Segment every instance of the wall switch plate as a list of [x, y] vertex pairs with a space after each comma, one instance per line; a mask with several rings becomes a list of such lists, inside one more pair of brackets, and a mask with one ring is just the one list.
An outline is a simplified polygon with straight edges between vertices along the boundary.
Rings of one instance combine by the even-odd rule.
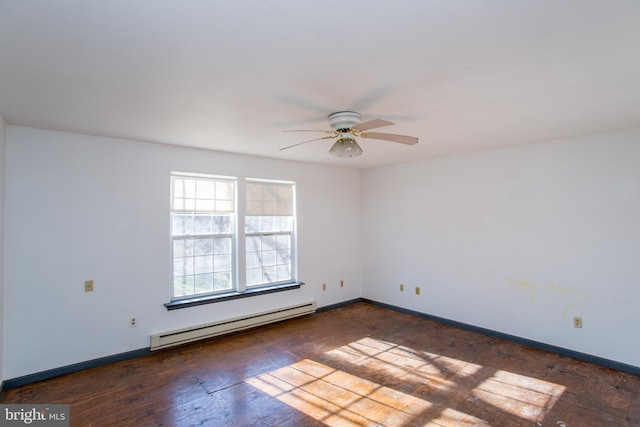
[[342, 279], [340, 282], [340, 287], [344, 287], [344, 282]]
[[404, 292], [404, 285], [402, 284], [400, 284], [400, 291], [403, 292]]
[[416, 287], [415, 290], [416, 295], [420, 295], [420, 287]]
[[326, 291], [326, 283], [323, 283], [322, 286], [322, 290], [325, 291]]
[[93, 280], [86, 280], [84, 283], [85, 288], [85, 292], [93, 292], [94, 290], [94, 284]]

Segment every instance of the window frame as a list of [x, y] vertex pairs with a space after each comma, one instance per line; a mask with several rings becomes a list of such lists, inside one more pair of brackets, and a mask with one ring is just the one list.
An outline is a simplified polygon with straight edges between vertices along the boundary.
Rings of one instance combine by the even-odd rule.
[[[170, 176], [170, 228], [169, 232], [171, 269], [170, 292], [171, 297], [169, 302], [164, 304], [166, 308], [170, 310], [254, 296], [300, 288], [304, 283], [297, 281], [297, 221], [296, 198], [296, 182], [289, 181], [195, 173], [171, 171]], [[173, 234], [173, 219], [174, 213], [190, 211], [174, 211], [174, 177], [183, 177], [197, 179], [230, 181], [234, 183], [234, 206], [231, 215], [232, 230], [230, 234], [204, 234], [177, 236]], [[231, 236], [231, 289], [180, 296], [175, 296], [174, 269], [174, 240], [202, 237], [216, 237]], [[290, 185], [292, 194], [291, 231], [245, 233], [245, 219], [248, 215], [246, 209], [246, 191], [248, 183], [254, 182], [283, 185]], [[272, 283], [247, 286], [247, 262], [246, 241], [247, 235], [263, 235], [266, 234], [290, 234], [290, 257], [291, 279]]]
[[[171, 275], [170, 288], [171, 302], [192, 299], [211, 297], [235, 291], [237, 287], [238, 277], [237, 250], [237, 235], [238, 229], [237, 216], [238, 182], [237, 178], [227, 176], [177, 172], [170, 173], [170, 233]], [[231, 289], [215, 290], [208, 292], [193, 293], [188, 295], [180, 295], [176, 296], [175, 287], [175, 277], [174, 270], [175, 266], [174, 243], [177, 240], [182, 240], [202, 238], [208, 238], [224, 237], [230, 237], [231, 243], [231, 266], [230, 275]], [[209, 210], [205, 211], [199, 211], [195, 208], [191, 210], [185, 208], [179, 209], [174, 209], [175, 193], [175, 178], [188, 178], [219, 182], [233, 183], [233, 194], [232, 209], [218, 212]], [[230, 232], [214, 233], [195, 233], [180, 235], [174, 234], [173, 225], [174, 214], [190, 214], [194, 216], [204, 212], [208, 213], [213, 215], [224, 213], [230, 215]], [[194, 281], [197, 274], [193, 271]], [[193, 254], [194, 262], [197, 255]], [[215, 256], [212, 252], [213, 260], [215, 260]], [[215, 276], [215, 271], [211, 273]]]
[[[291, 278], [287, 280], [272, 282], [267, 284], [251, 285], [247, 284], [246, 274], [247, 268], [246, 262], [247, 252], [246, 247], [243, 248], [244, 260], [242, 267], [245, 273], [244, 281], [245, 289], [258, 289], [262, 287], [275, 286], [282, 284], [292, 283], [297, 281], [297, 234], [296, 183], [292, 181], [279, 180], [245, 177], [243, 181], [243, 190], [246, 191], [247, 184], [252, 183], [280, 185], [290, 187], [291, 195], [291, 215], [250, 215], [246, 206], [244, 206], [244, 213], [242, 217], [243, 232], [242, 241], [245, 244], [247, 236], [284, 235], [289, 235], [290, 245], [289, 249], [290, 255], [290, 274]], [[273, 217], [284, 216], [291, 217], [291, 229], [286, 231], [282, 230], [276, 231], [260, 231], [247, 233], [246, 228], [246, 218], [251, 216], [264, 217]], [[246, 194], [243, 194], [243, 203], [247, 201]]]

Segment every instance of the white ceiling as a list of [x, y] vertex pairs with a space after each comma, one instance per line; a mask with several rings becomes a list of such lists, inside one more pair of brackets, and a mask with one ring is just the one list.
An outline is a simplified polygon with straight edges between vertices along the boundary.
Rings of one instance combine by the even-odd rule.
[[[0, 0], [0, 114], [11, 124], [196, 147], [364, 169], [414, 160], [549, 140], [640, 125], [640, 0], [361, 0]], [[375, 140], [360, 141], [365, 153], [356, 159], [338, 159], [327, 153], [332, 141], [313, 142], [281, 152], [278, 148], [316, 137], [318, 133], [281, 133], [285, 129], [328, 129], [327, 114], [342, 110], [359, 110], [364, 120], [382, 118], [397, 123], [380, 131], [420, 137], [420, 144], [410, 146]]]

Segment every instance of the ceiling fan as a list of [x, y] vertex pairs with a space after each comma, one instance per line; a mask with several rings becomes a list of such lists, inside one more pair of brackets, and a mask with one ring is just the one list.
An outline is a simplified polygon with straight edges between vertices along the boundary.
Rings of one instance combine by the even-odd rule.
[[323, 132], [327, 134], [326, 136], [305, 141], [281, 148], [280, 151], [295, 147], [307, 143], [326, 139], [339, 138], [328, 152], [338, 157], [355, 157], [361, 155], [363, 151], [356, 141], [356, 137], [367, 139], [375, 139], [389, 141], [409, 145], [413, 145], [418, 143], [418, 138], [409, 136], [377, 132], [367, 132], [368, 130], [395, 124], [389, 121], [378, 119], [362, 122], [360, 113], [351, 111], [342, 111], [333, 113], [328, 116], [329, 124], [333, 130], [285, 130], [282, 132]]

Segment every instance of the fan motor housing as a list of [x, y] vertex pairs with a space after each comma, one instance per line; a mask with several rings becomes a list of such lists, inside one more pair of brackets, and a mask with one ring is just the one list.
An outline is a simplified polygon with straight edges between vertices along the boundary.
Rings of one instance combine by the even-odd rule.
[[349, 129], [353, 126], [361, 122], [361, 117], [359, 113], [351, 111], [342, 111], [333, 113], [328, 116], [330, 126], [334, 129], [337, 130]]

